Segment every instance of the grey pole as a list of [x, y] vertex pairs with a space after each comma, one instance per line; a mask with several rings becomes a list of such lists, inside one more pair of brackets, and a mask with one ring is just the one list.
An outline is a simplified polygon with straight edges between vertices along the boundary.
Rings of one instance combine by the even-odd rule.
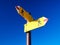
[[26, 45], [31, 45], [31, 32], [30, 31], [26, 33], [26, 37], [27, 35], [26, 40]]

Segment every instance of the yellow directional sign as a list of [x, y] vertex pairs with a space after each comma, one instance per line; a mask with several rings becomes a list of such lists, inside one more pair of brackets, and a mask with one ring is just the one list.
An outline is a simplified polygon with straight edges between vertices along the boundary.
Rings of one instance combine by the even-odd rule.
[[48, 19], [46, 17], [42, 17], [38, 19], [38, 20], [30, 22], [26, 22], [28, 23], [24, 25], [24, 32], [27, 32], [32, 30], [43, 26], [47, 23]]
[[16, 6], [16, 9], [19, 14], [28, 22], [30, 22], [34, 20], [30, 14], [28, 13], [30, 12], [25, 11], [22, 7], [18, 6]]

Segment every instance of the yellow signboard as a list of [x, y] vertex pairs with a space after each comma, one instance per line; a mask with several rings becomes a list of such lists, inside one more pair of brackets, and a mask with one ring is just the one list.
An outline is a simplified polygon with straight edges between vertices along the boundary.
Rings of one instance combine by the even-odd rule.
[[34, 20], [32, 16], [31, 17], [30, 13], [25, 10], [21, 7], [20, 6], [16, 6], [16, 9], [18, 13], [19, 14], [28, 22], [30, 22]]
[[26, 22], [28, 23], [24, 25], [24, 32], [27, 32], [32, 30], [43, 26], [47, 23], [48, 19], [46, 17], [42, 17], [38, 19], [38, 20], [30, 22]]

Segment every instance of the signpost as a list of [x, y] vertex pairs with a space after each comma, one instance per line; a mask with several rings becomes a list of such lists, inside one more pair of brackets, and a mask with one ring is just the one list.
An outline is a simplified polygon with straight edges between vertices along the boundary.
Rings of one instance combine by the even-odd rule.
[[27, 41], [26, 45], [31, 45], [31, 30], [44, 26], [47, 22], [49, 20], [45, 17], [42, 17], [37, 20], [34, 20], [30, 14], [28, 13], [30, 12], [25, 11], [22, 7], [18, 6], [16, 6], [16, 9], [19, 15], [21, 15], [27, 22], [28, 23], [24, 24], [24, 32], [26, 32], [26, 39], [27, 37], [26, 43]]

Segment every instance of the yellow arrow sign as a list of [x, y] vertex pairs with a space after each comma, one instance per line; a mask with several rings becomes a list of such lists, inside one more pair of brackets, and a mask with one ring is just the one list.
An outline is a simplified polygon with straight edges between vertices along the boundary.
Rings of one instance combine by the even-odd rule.
[[26, 22], [28, 23], [24, 25], [24, 32], [27, 32], [32, 30], [43, 26], [47, 23], [48, 19], [46, 17], [42, 17], [38, 19], [38, 20], [30, 22]]
[[31, 17], [30, 13], [25, 10], [21, 7], [20, 6], [16, 6], [16, 9], [18, 13], [19, 14], [28, 22], [30, 22], [34, 20], [32, 16]]

